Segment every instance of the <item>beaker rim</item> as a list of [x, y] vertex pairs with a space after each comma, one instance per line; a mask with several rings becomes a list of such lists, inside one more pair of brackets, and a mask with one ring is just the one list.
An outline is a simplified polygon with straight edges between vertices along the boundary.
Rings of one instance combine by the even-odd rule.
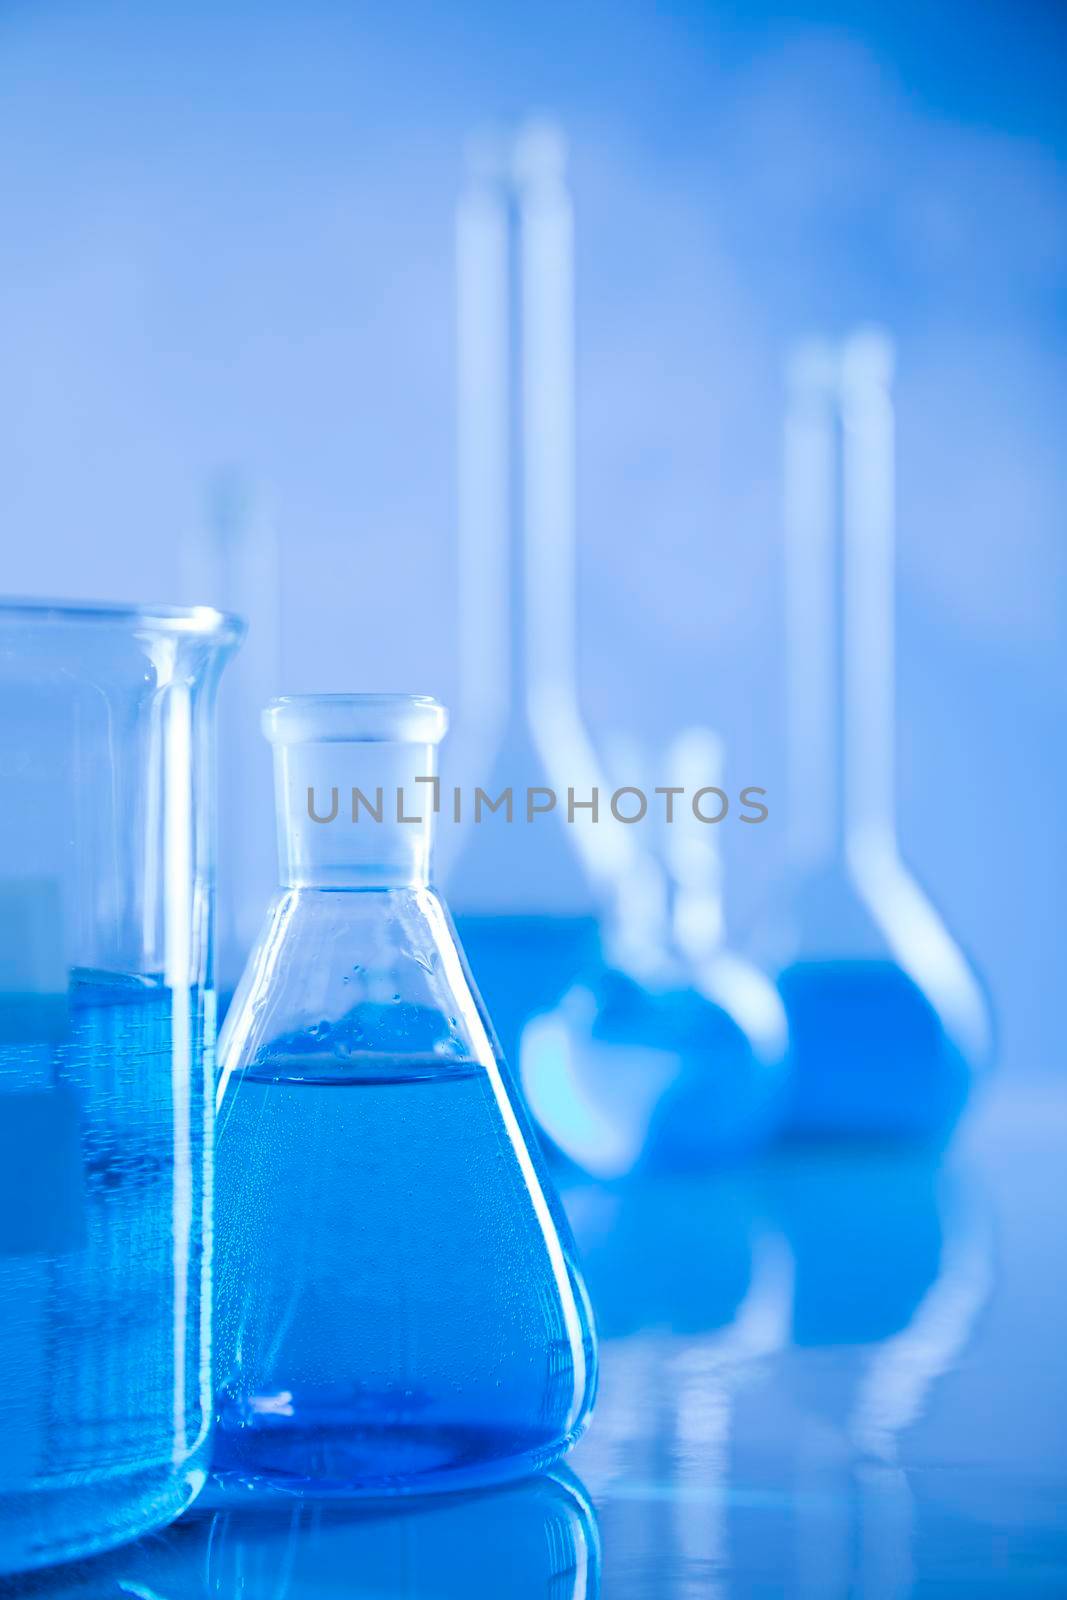
[[363, 742], [384, 742], [436, 744], [443, 738], [448, 722], [447, 708], [432, 696], [397, 693], [328, 692], [276, 697], [267, 704], [262, 714], [263, 732], [272, 743]]
[[21, 624], [70, 624], [135, 626], [161, 632], [213, 638], [223, 642], [236, 642], [245, 636], [246, 624], [241, 617], [206, 605], [178, 606], [163, 604], [134, 604], [0, 596], [0, 622], [15, 621]]

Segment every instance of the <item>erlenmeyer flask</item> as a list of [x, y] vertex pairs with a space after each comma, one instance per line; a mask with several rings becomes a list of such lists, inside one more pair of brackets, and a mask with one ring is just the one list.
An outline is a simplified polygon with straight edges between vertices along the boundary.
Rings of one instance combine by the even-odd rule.
[[[867, 330], [851, 336], [840, 350], [819, 344], [803, 347], [792, 362], [786, 441], [786, 479], [791, 851], [791, 888], [761, 934], [760, 952], [776, 973], [789, 1018], [792, 1052], [791, 1128], [800, 1132], [940, 1137], [952, 1127], [966, 1099], [972, 1074], [990, 1055], [990, 1025], [985, 998], [972, 970], [898, 854], [894, 824], [893, 688], [894, 438], [891, 390], [893, 348], [885, 334]], [[838, 431], [843, 492], [841, 518], [834, 515]]]
[[263, 718], [274, 747], [282, 885], [234, 1001], [223, 1036], [216, 1196], [218, 1468], [279, 1485], [374, 1493], [461, 1487], [521, 1474], [559, 1457], [581, 1432], [593, 1400], [596, 1360], [592, 1322], [569, 1231], [493, 1040], [443, 904], [429, 884], [436, 748], [446, 726], [444, 708], [424, 697], [340, 695], [276, 700]]
[[617, 1178], [633, 1170], [693, 1170], [749, 1153], [776, 1132], [783, 1112], [787, 1031], [782, 1002], [764, 974], [726, 947], [719, 854], [711, 821], [700, 822], [688, 801], [699, 791], [721, 795], [721, 747], [709, 730], [693, 729], [676, 740], [668, 757], [674, 794], [684, 793], [665, 828], [667, 862], [673, 887], [669, 905], [656, 861], [634, 854], [619, 877], [611, 924], [604, 938], [605, 957], [570, 988], [554, 1011], [534, 1017], [524, 1029], [520, 1049], [520, 1079], [533, 1115], [555, 1145], [582, 1169], [599, 1178]]

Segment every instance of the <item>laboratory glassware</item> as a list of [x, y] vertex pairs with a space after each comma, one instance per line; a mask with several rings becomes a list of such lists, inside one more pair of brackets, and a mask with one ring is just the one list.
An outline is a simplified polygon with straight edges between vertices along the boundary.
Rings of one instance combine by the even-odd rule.
[[228, 801], [219, 819], [219, 862], [217, 892], [216, 974], [221, 1021], [255, 940], [262, 908], [273, 889], [275, 861], [273, 823], [258, 800], [271, 781], [270, 754], [258, 731], [259, 708], [282, 689], [282, 618], [281, 543], [278, 523], [267, 493], [245, 473], [233, 466], [216, 470], [208, 481], [202, 516], [188, 526], [180, 548], [182, 576], [188, 594], [248, 620], [248, 638], [220, 688], [218, 709], [220, 786]]
[[[857, 331], [838, 348], [818, 341], [800, 347], [791, 363], [786, 431], [786, 570], [789, 679], [790, 883], [758, 937], [757, 949], [775, 971], [789, 1019], [792, 1057], [790, 1128], [803, 1135], [880, 1135], [939, 1139], [951, 1130], [967, 1098], [973, 1074], [990, 1059], [991, 1029], [986, 998], [970, 966], [898, 853], [894, 812], [894, 416], [891, 390], [894, 350], [888, 335], [873, 329]], [[834, 515], [838, 475], [842, 490], [840, 516]]]
[[219, 672], [241, 635], [241, 624], [210, 609], [106, 608], [6, 602], [0, 605], [0, 715], [4, 730], [3, 828], [0, 832], [0, 1356], [0, 1569], [25, 1569], [108, 1548], [174, 1518], [205, 1480], [211, 1411], [209, 1360], [210, 1177], [215, 1013], [212, 984], [214, 703]]
[[447, 714], [433, 699], [405, 696], [325, 695], [277, 699], [263, 715], [274, 748], [281, 886], [222, 1033], [216, 1196], [216, 1464], [222, 1476], [292, 1489], [374, 1494], [471, 1486], [522, 1474], [561, 1456], [583, 1429], [595, 1389], [596, 1356], [592, 1321], [569, 1232], [430, 873], [436, 757]]
[[[723, 824], [699, 821], [691, 805], [679, 800], [663, 833], [670, 889], [663, 884], [655, 861], [634, 851], [620, 871], [603, 941], [605, 955], [576, 980], [553, 1011], [532, 1017], [523, 1030], [519, 1055], [521, 1083], [531, 1112], [552, 1143], [578, 1166], [598, 1178], [618, 1178], [634, 1171], [700, 1170], [747, 1154], [767, 1142], [779, 1128], [785, 1105], [787, 1029], [782, 1002], [768, 978], [726, 944], [720, 855], [715, 830]], [[723, 795], [720, 741], [708, 730], [694, 727], [673, 741], [667, 760], [671, 784], [688, 799], [702, 789]]]
[[[469, 795], [478, 784], [492, 796], [509, 787], [518, 795], [537, 787], [588, 792], [600, 782], [599, 764], [577, 706], [576, 671], [573, 214], [565, 176], [566, 147], [558, 128], [531, 122], [511, 138], [486, 135], [473, 142], [456, 221], [457, 268], [459, 649], [460, 687], [456, 734], [446, 755], [446, 777]], [[448, 828], [444, 881], [506, 1052], [513, 1059], [522, 1025], [530, 1014], [552, 1004], [596, 949], [597, 884], [597, 830], [547, 817], [533, 830], [508, 828], [498, 816], [473, 824], [469, 809], [461, 825]]]

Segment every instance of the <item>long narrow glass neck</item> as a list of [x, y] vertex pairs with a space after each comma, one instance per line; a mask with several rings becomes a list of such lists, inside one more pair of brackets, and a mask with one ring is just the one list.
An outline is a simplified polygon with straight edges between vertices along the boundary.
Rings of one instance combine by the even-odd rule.
[[530, 587], [527, 553], [525, 499], [527, 468], [524, 432], [523, 377], [529, 345], [523, 318], [521, 271], [521, 241], [519, 213], [513, 191], [508, 194], [506, 207], [508, 280], [507, 295], [508, 354], [507, 395], [509, 472], [507, 501], [505, 614], [507, 618], [506, 673], [508, 717], [512, 729], [530, 730], [530, 673], [531, 619], [529, 609]]
[[843, 519], [844, 541], [842, 654], [843, 658], [843, 770], [846, 849], [873, 844], [892, 846], [895, 830], [895, 709], [894, 676], [895, 591], [894, 418], [890, 391], [892, 352], [889, 342], [874, 334], [858, 335], [847, 343], [842, 357], [841, 402], [843, 445]]
[[821, 348], [805, 351], [794, 372], [786, 429], [786, 549], [791, 857], [802, 870], [818, 867], [872, 841], [892, 844], [894, 829], [893, 415], [889, 389], [890, 354], [883, 339], [858, 334], [839, 352]]
[[459, 357], [459, 445], [458, 456], [461, 631], [459, 643], [464, 714], [492, 741], [504, 735], [504, 724], [527, 729], [540, 744], [547, 710], [575, 697], [574, 247], [572, 210], [564, 173], [564, 152], [555, 136], [533, 128], [496, 156], [489, 176], [481, 159], [457, 214]]
[[432, 744], [324, 741], [274, 745], [274, 765], [280, 880], [286, 887], [381, 888], [421, 886], [429, 883], [434, 815], [438, 803], [436, 749]]

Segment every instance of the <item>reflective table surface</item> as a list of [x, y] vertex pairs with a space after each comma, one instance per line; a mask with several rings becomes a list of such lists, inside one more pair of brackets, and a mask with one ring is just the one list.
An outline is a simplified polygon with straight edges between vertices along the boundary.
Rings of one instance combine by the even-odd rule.
[[886, 1151], [796, 1148], [710, 1180], [564, 1188], [602, 1328], [602, 1384], [594, 1423], [564, 1470], [490, 1493], [365, 1506], [293, 1501], [261, 1507], [200, 1505], [176, 1527], [97, 1561], [0, 1585], [0, 1594], [192, 1600], [210, 1596], [305, 1600], [318, 1596], [521, 1597], [662, 1597], [1067, 1595], [1067, 1280], [1063, 1268], [1067, 1215], [1067, 1090], [1048, 1080], [1013, 1086], [1005, 1077], [989, 1090], [942, 1160]]

